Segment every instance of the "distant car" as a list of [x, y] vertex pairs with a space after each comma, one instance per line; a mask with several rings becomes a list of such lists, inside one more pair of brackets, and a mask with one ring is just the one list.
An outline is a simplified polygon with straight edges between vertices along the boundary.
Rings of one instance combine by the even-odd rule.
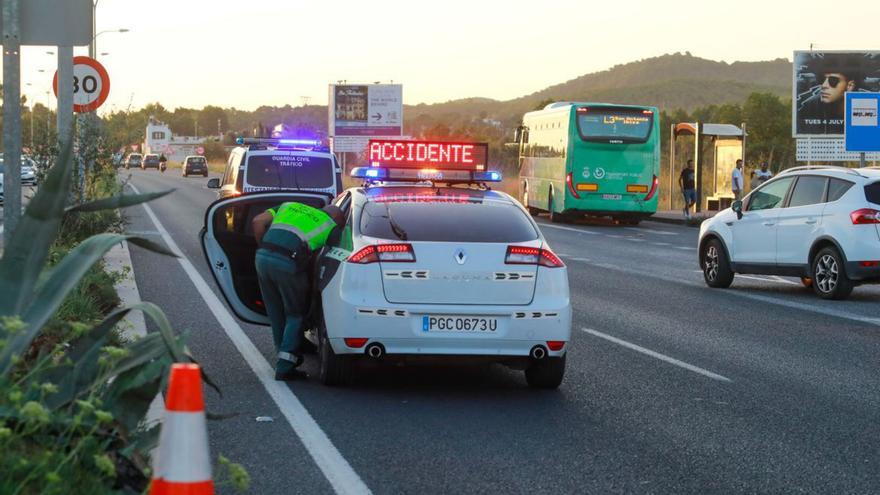
[[240, 138], [240, 145], [231, 151], [222, 178], [213, 178], [208, 181], [208, 188], [218, 189], [218, 198], [224, 198], [259, 192], [278, 190], [292, 190], [322, 192], [336, 197], [342, 190], [341, 169], [333, 153], [318, 142], [309, 140], [260, 138]]
[[143, 157], [140, 153], [131, 153], [125, 158], [124, 165], [125, 169], [129, 169], [133, 167], [141, 167], [141, 164]]
[[30, 185], [36, 185], [36, 164], [31, 158], [23, 156], [21, 164], [21, 180], [23, 184]]
[[699, 240], [699, 260], [706, 284], [711, 287], [724, 288], [730, 286], [736, 273], [799, 276], [803, 284], [825, 299], [846, 299], [857, 284], [880, 283], [880, 169], [872, 168], [853, 169], [833, 166], [806, 166], [785, 170], [753, 191], [747, 197], [702, 223]]
[[183, 177], [186, 177], [191, 174], [198, 174], [204, 177], [208, 177], [208, 169], [207, 162], [204, 156], [194, 155], [190, 155], [185, 158], [181, 167]]
[[144, 171], [148, 168], [155, 168], [158, 170], [160, 167], [160, 156], [157, 154], [146, 154], [141, 163], [141, 167]]

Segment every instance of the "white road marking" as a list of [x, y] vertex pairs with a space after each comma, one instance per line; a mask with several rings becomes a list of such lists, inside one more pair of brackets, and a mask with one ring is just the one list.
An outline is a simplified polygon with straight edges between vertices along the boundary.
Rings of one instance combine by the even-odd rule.
[[675, 249], [684, 250], [695, 250], [697, 249], [693, 247], [681, 246], [675, 246]]
[[661, 242], [651, 242], [652, 245], [661, 246], [669, 246], [673, 245], [671, 243]]
[[792, 285], [800, 285], [802, 284], [790, 281], [777, 277], [765, 277], [749, 275], [740, 274], [736, 274], [734, 278], [741, 278], [765, 282], [771, 282], [782, 283]]
[[574, 258], [569, 258], [574, 261], [585, 262], [589, 262], [590, 260], [591, 259], [576, 257], [572, 257]]
[[609, 335], [591, 329], [581, 328], [584, 332], [647, 355], [668, 363], [702, 375], [712, 379], [730, 383], [732, 380], [723, 376], [665, 355]]
[[645, 242], [645, 239], [628, 237], [627, 236], [626, 240], [634, 242]]
[[600, 233], [598, 232], [588, 230], [562, 226], [556, 225], [540, 222], [537, 224], [542, 227], [548, 227], [556, 229], [569, 231], [586, 234], [594, 235], [598, 235]]
[[627, 230], [629, 230], [641, 232], [654, 234], [672, 236], [676, 236], [680, 234], [661, 230], [656, 230], [643, 228], [631, 227], [626, 227]]
[[779, 276], [773, 275], [772, 278], [773, 279], [779, 282], [780, 282], [792, 285], [803, 285], [802, 283], [784, 279], [783, 278]]
[[[336, 493], [341, 494], [371, 494], [370, 490], [332, 443], [324, 432], [285, 382], [275, 381], [273, 369], [247, 336], [240, 326], [210, 288], [194, 266], [186, 257], [147, 203], [143, 205], [145, 210], [169, 249], [179, 257], [178, 261], [225, 332], [276, 404]], [[139, 195], [139, 190], [133, 185], [128, 185]]]
[[624, 238], [624, 236], [613, 234], [605, 234], [606, 237], [614, 238], [616, 239], [620, 239]]

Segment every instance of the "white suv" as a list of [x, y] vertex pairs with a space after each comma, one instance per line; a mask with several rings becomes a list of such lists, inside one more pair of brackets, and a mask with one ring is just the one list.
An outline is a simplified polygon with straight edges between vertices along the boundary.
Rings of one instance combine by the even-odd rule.
[[832, 166], [806, 166], [786, 170], [722, 212], [702, 223], [699, 238], [699, 260], [706, 284], [711, 287], [726, 288], [732, 283], [735, 273], [784, 275], [800, 277], [805, 286], [812, 287], [819, 296], [826, 299], [846, 299], [857, 284], [880, 283], [880, 167], [854, 169]]

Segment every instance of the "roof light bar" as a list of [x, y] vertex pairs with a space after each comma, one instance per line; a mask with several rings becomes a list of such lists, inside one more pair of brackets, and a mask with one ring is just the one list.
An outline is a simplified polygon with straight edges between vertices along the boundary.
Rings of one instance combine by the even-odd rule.
[[503, 178], [502, 173], [495, 171], [482, 172], [459, 170], [418, 169], [397, 169], [371, 166], [369, 167], [356, 167], [350, 172], [350, 177], [368, 180], [390, 180], [406, 182], [419, 182], [429, 180], [441, 182], [474, 183], [501, 182]]
[[271, 138], [252, 138], [238, 137], [236, 140], [236, 144], [241, 145], [263, 145], [286, 146], [316, 147], [321, 146], [322, 142], [320, 140], [310, 139], [293, 139]]

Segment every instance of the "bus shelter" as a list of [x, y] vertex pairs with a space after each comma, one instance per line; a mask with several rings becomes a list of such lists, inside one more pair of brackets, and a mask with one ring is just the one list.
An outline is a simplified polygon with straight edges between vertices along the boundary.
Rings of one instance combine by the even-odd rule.
[[[697, 194], [696, 211], [716, 211], [729, 207], [734, 198], [731, 187], [732, 175], [736, 160], [741, 159], [745, 156], [746, 137], [745, 124], [740, 127], [731, 124], [697, 123], [672, 123], [670, 153], [670, 183], [673, 191], [677, 188], [678, 175], [685, 166], [688, 159], [693, 159]], [[677, 158], [678, 139], [693, 139], [693, 152]], [[670, 194], [670, 209], [674, 209], [672, 199], [674, 195]]]

